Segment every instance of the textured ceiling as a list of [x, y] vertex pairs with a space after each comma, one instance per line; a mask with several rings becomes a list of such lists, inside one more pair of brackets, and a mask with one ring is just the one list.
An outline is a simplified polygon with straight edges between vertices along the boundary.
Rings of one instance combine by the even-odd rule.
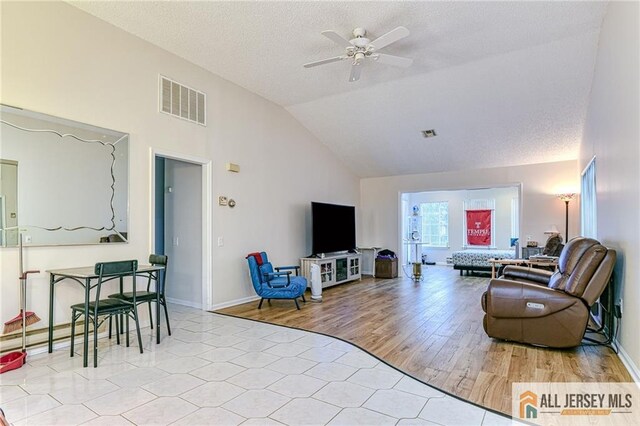
[[[546, 2], [173, 2], [72, 2], [73, 5], [284, 106], [360, 176], [379, 176], [576, 159], [591, 82], [599, 31], [607, 3]], [[345, 61], [310, 69], [302, 68], [303, 63], [340, 55], [341, 49], [319, 33], [330, 28], [348, 38], [354, 26], [366, 27], [372, 39], [400, 25], [407, 27], [412, 35], [383, 50], [387, 53], [414, 58], [413, 67], [400, 69], [378, 64], [365, 64], [360, 81], [348, 84], [349, 64]], [[422, 140], [419, 130], [435, 128], [439, 136]]]

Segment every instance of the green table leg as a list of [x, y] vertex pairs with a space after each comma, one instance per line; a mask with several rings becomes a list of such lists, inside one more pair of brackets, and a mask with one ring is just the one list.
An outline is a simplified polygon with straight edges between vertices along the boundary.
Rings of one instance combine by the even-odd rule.
[[48, 352], [52, 354], [53, 348], [53, 331], [54, 329], [53, 320], [54, 312], [53, 314], [54, 304], [54, 282], [55, 278], [53, 274], [50, 274], [49, 303], [49, 314], [48, 337]]
[[[119, 333], [122, 334], [123, 334], [124, 330], [124, 322], [123, 314], [119, 314], [120, 320], [120, 328]], [[120, 277], [119, 280], [119, 290], [120, 294], [123, 294], [123, 277]]]
[[89, 344], [88, 340], [89, 334], [89, 309], [90, 287], [90, 279], [86, 277], [85, 284], [85, 297], [84, 312], [85, 316], [84, 329], [84, 334], [83, 351], [84, 349], [83, 358], [83, 367], [88, 367], [88, 350]]
[[161, 276], [160, 271], [157, 271], [156, 280], [156, 326], [157, 344], [161, 343], [160, 342], [160, 286], [160, 278]]

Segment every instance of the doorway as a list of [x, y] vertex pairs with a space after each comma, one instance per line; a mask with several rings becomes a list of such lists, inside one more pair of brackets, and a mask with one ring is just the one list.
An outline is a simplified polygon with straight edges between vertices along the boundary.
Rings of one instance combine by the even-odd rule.
[[[439, 190], [428, 190], [417, 192], [405, 192], [400, 194], [399, 206], [400, 212], [398, 226], [401, 238], [400, 260], [402, 265], [409, 265], [413, 263], [428, 264], [450, 265], [453, 251], [470, 249], [514, 250], [518, 254], [518, 241], [520, 233], [521, 201], [521, 184], [514, 184], [484, 188]], [[474, 240], [469, 240], [467, 216], [470, 211], [480, 211], [488, 213], [485, 226], [487, 230], [484, 240], [479, 244]]]
[[211, 305], [211, 265], [210, 256], [211, 242], [210, 161], [166, 153], [154, 152], [152, 156], [153, 181], [151, 246], [154, 253], [168, 255], [166, 298], [169, 302], [201, 309], [208, 309]]

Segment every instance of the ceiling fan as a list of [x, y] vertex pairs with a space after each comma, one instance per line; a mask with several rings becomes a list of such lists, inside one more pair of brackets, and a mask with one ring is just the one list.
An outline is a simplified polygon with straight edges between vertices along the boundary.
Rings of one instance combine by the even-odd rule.
[[308, 68], [348, 59], [352, 61], [351, 72], [349, 78], [349, 82], [357, 81], [360, 77], [362, 67], [361, 65], [364, 60], [369, 59], [381, 63], [394, 66], [406, 68], [412, 64], [413, 59], [380, 53], [378, 51], [399, 40], [406, 37], [410, 34], [407, 28], [401, 26], [394, 29], [372, 41], [366, 37], [366, 30], [363, 28], [357, 28], [353, 30], [354, 39], [348, 40], [332, 30], [323, 31], [321, 34], [328, 38], [337, 44], [346, 49], [345, 54], [331, 58], [304, 64], [304, 68]]

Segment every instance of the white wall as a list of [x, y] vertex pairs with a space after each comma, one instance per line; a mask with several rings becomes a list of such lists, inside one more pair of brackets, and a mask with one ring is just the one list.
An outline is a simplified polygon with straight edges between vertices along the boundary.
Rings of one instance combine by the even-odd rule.
[[[446, 258], [451, 256], [451, 252], [463, 249], [465, 231], [463, 226], [464, 212], [464, 201], [479, 199], [495, 199], [495, 228], [491, 230], [495, 237], [495, 245], [498, 250], [515, 250], [510, 247], [511, 229], [511, 200], [518, 197], [518, 187], [505, 187], [503, 188], [496, 188], [472, 190], [438, 191], [421, 192], [409, 194], [408, 210], [421, 203], [447, 201], [449, 209], [449, 248], [433, 248], [423, 247], [422, 252], [428, 255], [428, 261], [437, 262], [446, 262]], [[524, 237], [521, 241], [527, 241]]]
[[[361, 205], [358, 233], [364, 237], [361, 246], [380, 246], [397, 251], [400, 240], [399, 217], [399, 193], [412, 192], [442, 190], [488, 188], [498, 186], [522, 184], [522, 206], [520, 230], [522, 240], [528, 235], [542, 244], [546, 241], [545, 231], [550, 224], [557, 224], [560, 230], [564, 231], [565, 205], [554, 195], [563, 192], [576, 192], [579, 187], [579, 179], [575, 172], [577, 165], [577, 161], [565, 161], [560, 162], [488, 169], [479, 169], [454, 172], [361, 179]], [[578, 202], [574, 201], [570, 204], [569, 217], [569, 238], [576, 236], [579, 230], [578, 215]]]
[[[265, 249], [276, 264], [289, 264], [310, 253], [310, 200], [357, 205], [359, 200], [359, 181], [336, 157], [282, 108], [244, 89], [64, 3], [1, 2], [2, 86], [1, 102], [74, 120], [130, 133], [130, 189], [129, 244], [104, 246], [36, 247], [27, 249], [25, 260], [28, 267], [42, 270], [93, 264], [98, 261], [134, 258], [144, 261], [153, 250], [150, 225], [151, 219], [150, 148], [212, 160], [213, 187], [212, 200], [223, 194], [234, 198], [238, 204], [235, 209], [213, 206], [213, 241], [220, 235], [226, 240], [223, 247], [213, 246], [212, 303], [219, 304], [254, 295], [244, 257], [249, 252]], [[158, 112], [158, 73], [208, 93], [207, 128]], [[0, 318], [6, 319], [16, 314], [18, 302], [18, 251], [0, 248]], [[83, 299], [80, 286], [62, 282], [57, 291], [55, 317], [57, 324], [69, 320], [69, 305]], [[30, 280], [29, 307], [44, 319], [48, 310], [48, 276], [43, 272]], [[226, 162], [240, 163], [241, 172], [237, 174], [225, 171]]]
[[640, 246], [640, 172], [639, 84], [640, 76], [639, 58], [640, 46], [640, 5], [636, 2], [610, 2], [601, 32], [589, 107], [581, 149], [579, 169], [583, 169], [595, 154], [596, 157], [597, 219], [598, 239], [617, 250], [619, 258], [616, 266], [615, 275], [620, 295], [623, 299], [623, 317], [620, 332], [620, 343], [635, 365], [637, 375], [640, 361], [640, 277], [638, 273]]

